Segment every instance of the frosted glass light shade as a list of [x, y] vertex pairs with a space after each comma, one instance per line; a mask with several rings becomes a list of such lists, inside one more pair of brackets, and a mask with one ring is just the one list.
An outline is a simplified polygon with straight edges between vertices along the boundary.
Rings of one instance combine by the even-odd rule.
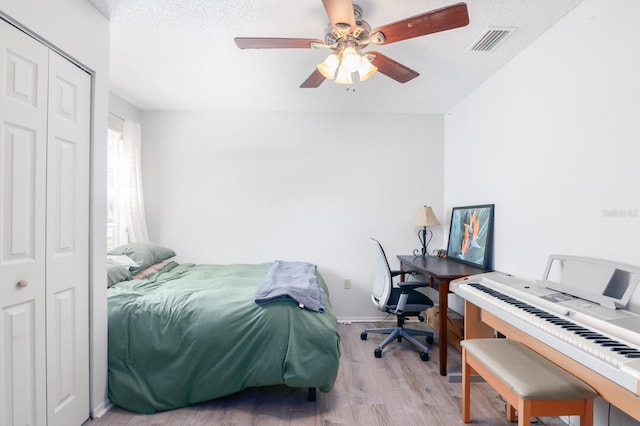
[[351, 73], [355, 72], [360, 68], [361, 64], [361, 57], [358, 53], [354, 47], [350, 46], [344, 49], [342, 56], [341, 67], [343, 67], [347, 72]]
[[335, 78], [336, 72], [340, 64], [340, 61], [337, 55], [335, 53], [328, 56], [323, 63], [317, 65], [318, 71], [326, 78], [332, 80]]
[[335, 79], [335, 83], [349, 85], [353, 84], [352, 75], [352, 73], [345, 70], [343, 66], [339, 66]]
[[377, 72], [378, 68], [371, 64], [370, 60], [366, 56], [362, 56], [361, 64], [358, 70], [359, 77], [360, 81], [365, 81]]

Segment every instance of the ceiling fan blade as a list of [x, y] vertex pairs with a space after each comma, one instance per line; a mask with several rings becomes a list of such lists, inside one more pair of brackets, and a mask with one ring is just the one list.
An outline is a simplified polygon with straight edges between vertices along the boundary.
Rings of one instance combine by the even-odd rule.
[[291, 38], [270, 38], [248, 37], [236, 37], [234, 40], [239, 48], [244, 49], [259, 49], [282, 48], [312, 48], [311, 44], [314, 43], [324, 44], [321, 40], [313, 39]]
[[317, 88], [323, 81], [324, 83], [325, 78], [319, 71], [318, 69], [315, 69], [313, 73], [300, 85], [300, 88]]
[[332, 27], [336, 27], [337, 24], [348, 24], [352, 29], [355, 28], [355, 20], [352, 0], [322, 0], [327, 16]]
[[393, 60], [388, 57], [377, 52], [370, 51], [365, 53], [369, 57], [372, 64], [377, 67], [379, 72], [401, 83], [405, 83], [420, 75], [419, 73]]
[[[418, 15], [374, 29], [371, 32], [374, 43], [383, 45], [438, 32], [461, 27], [468, 25], [469, 19], [467, 5], [464, 3], [458, 3], [453, 5], [438, 9]], [[380, 41], [375, 41], [375, 33], [382, 33], [384, 40]]]

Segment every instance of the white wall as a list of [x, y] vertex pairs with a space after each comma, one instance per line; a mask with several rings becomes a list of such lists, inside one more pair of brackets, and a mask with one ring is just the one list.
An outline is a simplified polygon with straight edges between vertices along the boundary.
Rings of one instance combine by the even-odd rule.
[[34, 0], [0, 0], [0, 13], [55, 48], [82, 64], [93, 72], [92, 129], [91, 221], [92, 237], [90, 242], [91, 260], [91, 413], [101, 412], [108, 405], [107, 394], [107, 350], [106, 297], [106, 148], [108, 87], [109, 23], [87, 0], [58, 0], [54, 1]]
[[[423, 115], [320, 114], [294, 113], [199, 113], [143, 112], [142, 130], [145, 201], [151, 239], [176, 249], [180, 262], [213, 263], [243, 263], [269, 262], [275, 259], [309, 261], [317, 264], [329, 287], [337, 316], [342, 319], [380, 318], [382, 313], [376, 310], [370, 300], [373, 273], [371, 236], [378, 238], [386, 249], [392, 267], [397, 266], [396, 254], [408, 254], [419, 245], [414, 224], [420, 205], [431, 204], [442, 221], [443, 116]], [[352, 289], [344, 290], [344, 278], [352, 278]], [[436, 228], [434, 241], [442, 241], [442, 229]]]
[[[140, 123], [142, 119], [142, 111], [122, 98], [113, 93], [109, 93], [109, 122], [111, 127], [111, 119], [115, 118], [117, 122], [123, 120], [129, 120], [135, 122]], [[122, 122], [118, 123], [120, 128], [122, 127]]]
[[[530, 279], [541, 278], [548, 254], [556, 253], [589, 256], [640, 265], [640, 253], [637, 242], [640, 234], [640, 57], [638, 53], [640, 2], [632, 0], [603, 1], [586, 0], [577, 8], [447, 114], [445, 121], [445, 204], [449, 215], [451, 206], [480, 203], [495, 203], [495, 269]], [[610, 424], [627, 424], [632, 422], [614, 411]], [[605, 417], [596, 417], [595, 424], [608, 424]]]
[[611, 4], [595, 0], [586, 1], [450, 112], [445, 119], [445, 198], [447, 207], [469, 203], [483, 202], [496, 203], [496, 236], [495, 269], [521, 274], [526, 277], [540, 278], [548, 255], [555, 252], [605, 258], [638, 265], [640, 261], [637, 240], [640, 235], [640, 94], [640, 57], [637, 53], [640, 28], [634, 21], [640, 16], [640, 3], [632, 0], [619, 0]]

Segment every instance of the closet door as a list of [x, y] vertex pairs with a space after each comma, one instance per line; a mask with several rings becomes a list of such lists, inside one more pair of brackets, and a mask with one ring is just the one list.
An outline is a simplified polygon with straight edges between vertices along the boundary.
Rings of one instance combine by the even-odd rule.
[[49, 107], [47, 181], [47, 252], [46, 256], [47, 338], [47, 391], [48, 425], [81, 425], [89, 416], [89, 308], [88, 304], [89, 262], [89, 232], [90, 99], [91, 79], [87, 73], [51, 50], [49, 65]]
[[46, 165], [48, 48], [0, 19], [0, 413], [0, 425], [46, 425], [45, 288], [45, 195]]

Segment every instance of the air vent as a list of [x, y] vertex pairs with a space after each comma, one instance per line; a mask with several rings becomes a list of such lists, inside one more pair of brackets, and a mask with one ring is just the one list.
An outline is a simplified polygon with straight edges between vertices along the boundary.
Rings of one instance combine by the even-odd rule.
[[471, 51], [477, 51], [488, 52], [493, 50], [511, 34], [517, 28], [503, 27], [488, 27], [479, 38], [470, 48]]

